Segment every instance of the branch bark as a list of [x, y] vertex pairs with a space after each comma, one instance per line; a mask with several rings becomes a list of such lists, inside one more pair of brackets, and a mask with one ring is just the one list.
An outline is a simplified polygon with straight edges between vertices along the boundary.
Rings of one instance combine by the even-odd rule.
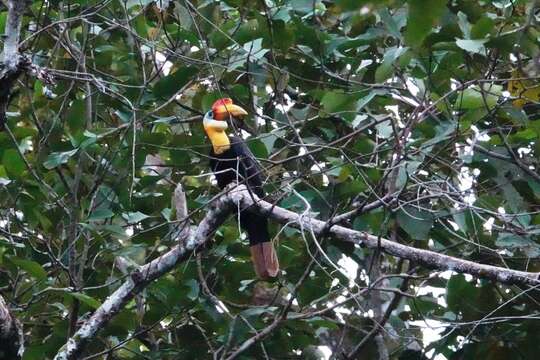
[[212, 204], [209, 210], [194, 232], [184, 241], [178, 244], [170, 251], [131, 273], [130, 278], [124, 283], [108, 298], [67, 342], [56, 355], [55, 360], [78, 359], [86, 344], [93, 339], [99, 330], [105, 327], [110, 320], [132, 299], [154, 280], [165, 274], [178, 264], [186, 260], [195, 252], [199, 250], [210, 240], [215, 231], [224, 221], [232, 209], [232, 203], [228, 197], [221, 197]]
[[336, 225], [329, 227], [327, 223], [306, 215], [293, 212], [276, 206], [258, 198], [243, 185], [236, 187], [228, 187], [223, 194], [212, 203], [206, 215], [188, 239], [175, 247], [170, 251], [131, 273], [130, 279], [123, 284], [109, 297], [68, 341], [56, 356], [54, 360], [66, 360], [77, 359], [85, 346], [128, 302], [154, 280], [165, 274], [178, 264], [188, 259], [193, 253], [201, 250], [211, 239], [215, 231], [235, 209], [252, 207], [256, 211], [281, 223], [312, 232], [317, 235], [328, 233], [341, 240], [370, 248], [377, 248], [390, 255], [410, 260], [419, 265], [441, 270], [450, 270], [461, 273], [465, 273], [506, 284], [539, 285], [538, 274], [477, 263], [423, 249], [419, 249], [366, 233]]
[[2, 60], [0, 64], [0, 130], [3, 130], [6, 119], [6, 113], [9, 102], [11, 92], [16, 80], [23, 71], [23, 69], [29, 65], [29, 60], [19, 54], [19, 45], [22, 22], [24, 11], [30, 5], [30, 0], [8, 0], [6, 4], [8, 11], [4, 34], [5, 38], [2, 56]]
[[21, 358], [24, 351], [24, 340], [21, 323], [12, 315], [7, 304], [2, 296], [0, 294], [0, 359], [7, 359], [16, 360]]
[[19, 55], [18, 51], [18, 47], [20, 39], [20, 34], [22, 23], [23, 14], [26, 8], [31, 2], [27, 0], [7, 0], [8, 13], [5, 30], [5, 37], [3, 55], [3, 61], [4, 67], [10, 71], [15, 71], [18, 66], [18, 59]]
[[234, 204], [240, 204], [241, 208], [253, 206], [261, 214], [268, 216], [281, 223], [305, 230], [312, 231], [317, 235], [327, 231], [338, 239], [369, 248], [378, 248], [387, 254], [412, 261], [416, 264], [439, 270], [450, 270], [460, 273], [467, 273], [478, 277], [492, 280], [506, 284], [515, 284], [540, 286], [539, 273], [535, 273], [509, 269], [491, 265], [481, 264], [428, 250], [420, 249], [402, 244], [364, 232], [358, 231], [335, 225], [329, 229], [326, 222], [318, 220], [306, 215], [302, 215], [279, 207], [259, 199], [254, 195], [249, 193], [245, 187], [241, 186], [230, 191], [226, 196], [230, 198]]

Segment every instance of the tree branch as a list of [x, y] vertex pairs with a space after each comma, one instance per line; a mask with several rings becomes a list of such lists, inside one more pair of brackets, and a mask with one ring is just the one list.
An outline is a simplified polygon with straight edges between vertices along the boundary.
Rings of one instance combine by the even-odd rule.
[[491, 265], [481, 264], [431, 251], [405, 245], [364, 232], [358, 231], [335, 225], [329, 229], [326, 222], [318, 220], [306, 215], [300, 215], [294, 212], [278, 207], [259, 199], [248, 191], [245, 187], [240, 186], [226, 195], [235, 204], [239, 203], [242, 208], [253, 206], [256, 211], [277, 221], [301, 229], [312, 231], [317, 235], [327, 231], [340, 240], [360, 245], [369, 248], [378, 248], [388, 254], [404, 259], [410, 260], [419, 265], [441, 270], [450, 270], [460, 273], [467, 273], [482, 278], [490, 279], [505, 284], [540, 285], [539, 273], [535, 273], [509, 269]]
[[200, 250], [211, 238], [218, 226], [222, 224], [230, 213], [238, 208], [252, 208], [261, 214], [270, 217], [279, 222], [304, 230], [312, 231], [316, 235], [327, 233], [343, 241], [354, 243], [369, 248], [378, 248], [388, 254], [399, 258], [411, 260], [416, 264], [441, 270], [450, 270], [461, 273], [467, 273], [478, 277], [490, 279], [505, 284], [540, 285], [538, 274], [477, 263], [438, 253], [401, 244], [363, 232], [335, 225], [329, 228], [326, 222], [281, 208], [258, 198], [243, 185], [236, 187], [229, 187], [210, 207], [204, 218], [188, 239], [161, 256], [132, 273], [130, 279], [122, 285], [109, 297], [68, 341], [56, 356], [54, 360], [69, 360], [78, 358], [85, 344], [89, 342], [126, 304], [130, 300], [150, 283], [190, 257], [192, 253]]
[[7, 71], [16, 71], [18, 67], [18, 56], [19, 58], [18, 48], [23, 15], [26, 8], [31, 2], [27, 0], [9, 0], [7, 2], [8, 14], [4, 33], [6, 37], [4, 42], [3, 57], [2, 61], [4, 66]]
[[4, 32], [5, 36], [4, 46], [0, 66], [0, 130], [3, 129], [6, 119], [6, 113], [12, 88], [16, 80], [22, 71], [24, 66], [28, 64], [28, 60], [21, 56], [18, 49], [23, 16], [25, 10], [30, 4], [30, 0], [9, 0], [4, 2], [8, 9], [7, 19]]
[[24, 350], [24, 338], [21, 324], [19, 322], [11, 313], [3, 297], [0, 294], [0, 359], [19, 359], [22, 357]]
[[129, 279], [123, 284], [108, 298], [67, 342], [57, 354], [54, 360], [78, 359], [85, 345], [93, 338], [99, 330], [106, 326], [110, 319], [116, 315], [124, 306], [154, 280], [165, 274], [178, 264], [186, 260], [195, 252], [202, 248], [211, 238], [217, 228], [223, 223], [230, 212], [232, 203], [228, 197], [221, 197], [212, 204], [209, 210], [194, 232], [184, 241], [165, 254], [155, 259], [132, 273]]

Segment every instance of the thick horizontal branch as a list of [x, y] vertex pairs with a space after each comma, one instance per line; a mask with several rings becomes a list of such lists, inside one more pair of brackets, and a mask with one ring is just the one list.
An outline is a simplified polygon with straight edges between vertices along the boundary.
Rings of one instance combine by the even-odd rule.
[[274, 205], [259, 199], [242, 185], [229, 192], [226, 196], [230, 198], [234, 204], [239, 204], [243, 209], [252, 206], [263, 215], [268, 216], [281, 223], [305, 230], [312, 231], [317, 235], [326, 231], [330, 234], [341, 240], [370, 248], [378, 248], [388, 254], [415, 262], [417, 264], [440, 270], [451, 270], [456, 272], [470, 274], [478, 277], [490, 279], [505, 284], [518, 284], [540, 286], [539, 274], [515, 270], [489, 265], [482, 264], [434, 252], [405, 245], [372, 235], [368, 233], [354, 230], [340, 226], [334, 225], [329, 228], [326, 222], [318, 220], [306, 215], [301, 215]]
[[312, 232], [316, 235], [326, 232], [341, 240], [370, 248], [378, 248], [386, 253], [403, 259], [407, 259], [424, 266], [441, 270], [450, 270], [489, 279], [506, 284], [540, 285], [538, 274], [482, 264], [446, 255], [401, 244], [366, 233], [335, 225], [329, 227], [327, 223], [306, 215], [297, 214], [259, 199], [244, 186], [240, 185], [229, 189], [211, 205], [209, 210], [195, 231], [190, 234], [188, 239], [166, 253], [132, 273], [130, 279], [123, 284], [109, 297], [68, 341], [54, 359], [58, 360], [77, 359], [85, 344], [95, 337], [96, 333], [101, 329], [137, 294], [152, 281], [165, 274], [178, 264], [188, 259], [192, 253], [203, 247], [211, 238], [217, 228], [224, 222], [228, 215], [238, 208], [251, 208], [281, 223]]

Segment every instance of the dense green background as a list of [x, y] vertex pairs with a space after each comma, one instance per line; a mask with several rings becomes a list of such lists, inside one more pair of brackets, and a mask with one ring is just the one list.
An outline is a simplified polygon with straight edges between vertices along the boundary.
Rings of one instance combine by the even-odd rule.
[[[246, 140], [267, 171], [266, 190], [282, 207], [328, 219], [392, 193], [399, 199], [349, 218], [344, 225], [413, 246], [432, 249], [461, 258], [529, 271], [540, 271], [540, 175], [540, 117], [538, 111], [539, 41], [538, 18], [531, 1], [484, 0], [340, 1], [299, 0], [161, 1], [77, 1], [33, 1], [24, 18], [22, 50], [55, 77], [55, 84], [45, 84], [27, 74], [19, 79], [8, 113], [9, 130], [0, 134], [0, 290], [23, 324], [28, 345], [23, 359], [52, 358], [67, 339], [71, 316], [83, 321], [123, 281], [114, 259], [121, 256], [141, 265], [167, 251], [175, 240], [171, 194], [177, 181], [185, 187], [194, 225], [204, 216], [206, 203], [218, 192], [208, 173], [208, 143], [199, 117], [218, 98], [228, 96], [255, 115], [247, 118]], [[383, 336], [368, 338], [360, 358], [381, 358], [381, 349], [386, 347], [390, 359], [419, 359], [443, 354], [447, 359], [532, 359], [538, 357], [540, 299], [538, 289], [498, 284], [449, 273], [444, 274], [330, 239], [318, 238], [326, 255], [320, 253], [310, 234], [272, 224], [273, 235], [279, 233], [279, 256], [284, 273], [279, 283], [291, 290], [315, 255], [317, 260], [307, 278], [299, 285], [293, 312], [306, 313], [346, 299], [382, 275], [407, 273], [417, 276], [404, 285], [401, 277], [389, 277], [378, 285], [383, 291], [371, 290], [326, 313], [283, 322], [265, 340], [242, 353], [243, 358], [317, 358], [314, 346], [328, 346], [337, 357], [349, 353], [374, 328]], [[106, 327], [88, 348], [86, 355], [115, 347], [110, 359], [204, 359], [230, 351], [272, 322], [280, 307], [250, 308], [254, 277], [245, 240], [241, 240], [236, 222], [232, 218], [218, 232], [213, 246], [202, 255], [201, 270], [213, 294], [229, 307], [230, 314], [219, 311], [201, 287], [195, 258], [153, 283]], [[161, 177], [144, 166], [148, 154], [160, 155], [165, 163]], [[339, 272], [344, 256], [358, 265]], [[423, 333], [441, 335], [436, 342], [424, 342]], [[4, 29], [7, 11], [0, 6], [0, 29]], [[513, 76], [518, 90], [506, 91]], [[432, 319], [441, 327], [425, 330]]]

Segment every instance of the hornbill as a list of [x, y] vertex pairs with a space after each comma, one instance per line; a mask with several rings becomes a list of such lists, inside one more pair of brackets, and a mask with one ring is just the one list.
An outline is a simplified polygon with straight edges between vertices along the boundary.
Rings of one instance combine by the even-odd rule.
[[[203, 123], [205, 131], [212, 144], [212, 149], [210, 153], [210, 166], [216, 178], [218, 186], [222, 189], [234, 181], [245, 184], [251, 192], [261, 198], [264, 196], [262, 175], [260, 166], [247, 146], [241, 138], [234, 136], [228, 136], [225, 131], [228, 127], [227, 120], [231, 118], [242, 119], [247, 113], [244, 109], [236, 105], [228, 97], [215, 101], [210, 111], [205, 114]], [[247, 232], [254, 269], [258, 277], [265, 279], [277, 276], [279, 269], [277, 256], [269, 235], [267, 218], [256, 213], [250, 208], [240, 210], [240, 227]]]

